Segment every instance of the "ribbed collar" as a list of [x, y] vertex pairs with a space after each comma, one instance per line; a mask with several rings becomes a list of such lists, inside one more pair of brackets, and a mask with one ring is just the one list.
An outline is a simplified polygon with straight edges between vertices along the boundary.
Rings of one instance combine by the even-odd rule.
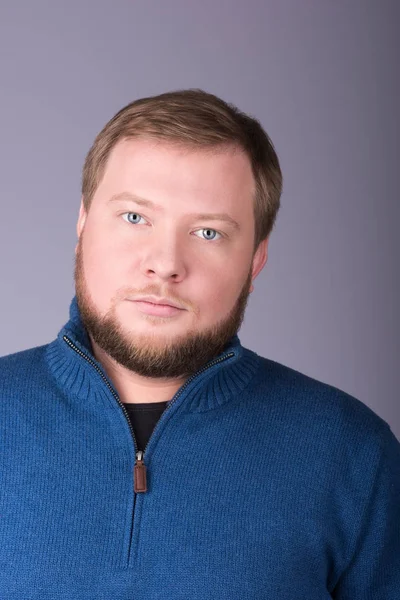
[[[76, 297], [75, 295], [70, 304], [69, 321], [63, 326], [55, 340], [47, 346], [46, 356], [51, 372], [65, 393], [77, 396], [84, 401], [92, 394], [104, 394], [107, 389], [106, 380], [117, 396], [117, 392], [112, 382], [107, 376], [102, 366], [93, 355], [90, 339], [82, 322]], [[239, 338], [236, 334], [231, 339], [221, 354], [206, 365], [186, 383], [188, 393], [185, 397], [185, 404], [190, 411], [201, 411], [210, 410], [225, 403], [238, 394], [249, 382], [260, 364], [258, 355], [241, 346]]]

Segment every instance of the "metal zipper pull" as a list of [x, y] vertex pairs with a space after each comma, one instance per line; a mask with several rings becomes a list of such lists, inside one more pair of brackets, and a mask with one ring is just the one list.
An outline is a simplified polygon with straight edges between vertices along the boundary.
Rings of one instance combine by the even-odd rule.
[[146, 466], [143, 461], [143, 451], [138, 451], [136, 458], [136, 462], [134, 466], [134, 492], [147, 492]]

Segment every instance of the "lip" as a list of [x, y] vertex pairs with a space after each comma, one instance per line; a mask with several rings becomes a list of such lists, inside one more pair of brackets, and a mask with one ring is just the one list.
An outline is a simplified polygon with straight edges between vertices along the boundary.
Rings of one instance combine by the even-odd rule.
[[152, 316], [165, 317], [173, 317], [181, 313], [184, 309], [172, 304], [169, 300], [163, 298], [149, 297], [141, 297], [130, 300], [141, 313]]
[[172, 302], [166, 298], [161, 297], [161, 298], [153, 296], [145, 296], [141, 297], [138, 297], [130, 299], [135, 302], [141, 302], [150, 303], [155, 305], [159, 305], [172, 307], [176, 308], [180, 310], [183, 310], [183, 308], [177, 304], [173, 302]]

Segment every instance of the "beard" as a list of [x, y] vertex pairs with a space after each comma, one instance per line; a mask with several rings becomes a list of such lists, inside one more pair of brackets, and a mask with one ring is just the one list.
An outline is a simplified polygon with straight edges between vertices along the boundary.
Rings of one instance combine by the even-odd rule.
[[[242, 324], [252, 282], [251, 268], [238, 298], [229, 314], [210, 327], [201, 331], [191, 330], [175, 337], [166, 335], [161, 344], [159, 337], [149, 334], [137, 336], [124, 330], [115, 313], [115, 299], [109, 310], [102, 317], [92, 300], [86, 282], [84, 273], [82, 243], [80, 238], [77, 246], [74, 276], [77, 302], [82, 322], [89, 335], [104, 352], [125, 368], [143, 377], [156, 378], [172, 378], [189, 377], [222, 352], [232, 337], [236, 335]], [[143, 294], [160, 295], [160, 288], [153, 285], [145, 290], [139, 290]], [[132, 294], [132, 290], [126, 289], [122, 298]]]

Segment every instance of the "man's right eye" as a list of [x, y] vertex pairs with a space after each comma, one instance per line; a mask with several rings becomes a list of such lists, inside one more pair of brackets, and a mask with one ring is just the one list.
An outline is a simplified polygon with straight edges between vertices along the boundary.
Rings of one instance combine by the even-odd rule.
[[132, 212], [128, 213], [126, 213], [122, 214], [122, 217], [128, 222], [132, 224], [136, 224], [140, 223], [140, 219], [144, 219], [145, 220], [140, 214]]

